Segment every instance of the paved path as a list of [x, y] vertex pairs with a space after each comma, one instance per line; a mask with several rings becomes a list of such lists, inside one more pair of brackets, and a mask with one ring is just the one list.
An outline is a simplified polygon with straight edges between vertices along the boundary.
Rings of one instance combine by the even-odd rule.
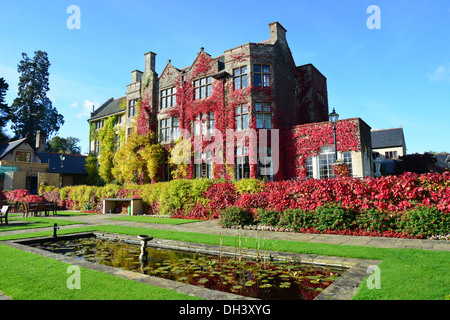
[[[265, 239], [274, 239], [296, 241], [318, 243], [326, 243], [344, 245], [366, 246], [384, 248], [401, 248], [399, 249], [413, 248], [429, 250], [450, 251], [450, 241], [442, 240], [429, 240], [403, 239], [376, 237], [353, 236], [318, 234], [308, 234], [285, 232], [261, 231], [261, 237]], [[216, 220], [188, 223], [179, 225], [159, 224], [145, 223], [108, 219], [110, 218], [120, 216], [116, 214], [100, 214], [98, 215], [64, 216], [50, 216], [49, 219], [55, 218], [65, 220], [78, 221], [83, 224], [79, 224], [64, 226], [60, 228], [65, 230], [84, 226], [107, 225], [116, 225], [154, 229], [169, 230], [212, 234], [236, 236], [239, 232], [242, 236], [256, 237], [256, 230], [241, 230], [221, 228]], [[30, 229], [0, 232], [1, 235], [24, 233], [30, 233], [40, 231], [52, 230], [52, 228], [40, 228], [38, 229]]]

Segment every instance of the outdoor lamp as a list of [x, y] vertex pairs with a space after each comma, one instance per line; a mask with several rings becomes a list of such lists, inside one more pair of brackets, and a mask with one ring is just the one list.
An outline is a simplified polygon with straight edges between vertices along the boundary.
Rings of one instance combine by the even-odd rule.
[[336, 113], [334, 107], [332, 113], [329, 114], [329, 119], [331, 123], [335, 126], [339, 118], [339, 114]]
[[60, 183], [60, 188], [62, 188], [63, 181], [62, 178], [63, 180], [62, 176], [64, 164], [65, 157], [64, 153], [60, 155], [61, 163], [61, 167], [60, 165], [61, 170]]
[[335, 161], [337, 161], [337, 146], [336, 129], [336, 123], [337, 123], [339, 118], [339, 114], [336, 113], [334, 107], [332, 113], [329, 114], [329, 119], [332, 124], [333, 124], [334, 135], [334, 139], [335, 157]]

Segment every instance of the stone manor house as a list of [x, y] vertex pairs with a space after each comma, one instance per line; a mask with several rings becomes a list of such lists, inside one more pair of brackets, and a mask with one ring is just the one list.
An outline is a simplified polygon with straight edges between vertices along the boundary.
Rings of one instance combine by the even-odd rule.
[[[286, 29], [278, 22], [269, 23], [270, 36], [267, 40], [255, 43], [248, 43], [226, 50], [221, 56], [211, 57], [202, 47], [192, 65], [182, 68], [176, 68], [169, 59], [160, 76], [156, 72], [156, 52], [145, 53], [145, 65], [143, 71], [136, 70], [132, 71], [131, 83], [127, 86], [126, 95], [118, 98], [111, 98], [90, 114], [89, 124], [95, 131], [102, 128], [107, 117], [117, 116], [117, 127], [125, 131], [125, 139], [131, 135], [136, 128], [139, 112], [145, 94], [150, 112], [148, 126], [150, 130], [156, 133], [157, 142], [169, 148], [180, 136], [180, 129], [187, 129], [192, 133], [212, 136], [219, 130], [233, 129], [237, 132], [257, 131], [258, 135], [261, 129], [279, 129], [279, 171], [268, 175], [269, 179], [279, 180], [298, 178], [325, 178], [333, 176], [332, 165], [335, 161], [333, 130], [328, 116], [329, 112], [326, 77], [311, 64], [296, 65], [286, 39]], [[359, 117], [337, 121], [338, 158], [348, 164], [351, 174], [356, 177], [373, 176], [372, 151], [370, 127]], [[250, 163], [249, 144], [234, 149], [236, 162], [233, 168], [234, 178], [262, 178], [261, 170], [267, 163]], [[222, 177], [226, 171], [223, 167], [218, 169], [210, 162], [212, 150], [194, 153], [190, 178], [210, 177]], [[171, 180], [168, 161], [161, 169], [161, 181]], [[91, 139], [89, 147], [90, 152], [99, 154], [100, 144], [97, 139]], [[270, 132], [268, 153], [271, 157]]]

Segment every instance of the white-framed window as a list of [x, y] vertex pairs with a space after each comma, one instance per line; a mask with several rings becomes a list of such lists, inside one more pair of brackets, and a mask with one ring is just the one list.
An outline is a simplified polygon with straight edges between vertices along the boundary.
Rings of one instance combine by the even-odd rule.
[[347, 164], [349, 171], [350, 175], [353, 176], [353, 172], [352, 157], [352, 153], [350, 152], [343, 152], [342, 154], [342, 158], [345, 164]]
[[[307, 158], [305, 164], [306, 174], [306, 178], [309, 179], [313, 178], [318, 179], [331, 178], [335, 177], [333, 170], [333, 166], [336, 162], [335, 156], [334, 147], [322, 147], [319, 154], [315, 156]], [[346, 152], [338, 152], [338, 158], [343, 160], [348, 166], [350, 175], [353, 176], [353, 167], [352, 152], [348, 151]]]
[[306, 172], [306, 178], [309, 179], [314, 178], [314, 172], [313, 157], [308, 157], [306, 160], [305, 166]]

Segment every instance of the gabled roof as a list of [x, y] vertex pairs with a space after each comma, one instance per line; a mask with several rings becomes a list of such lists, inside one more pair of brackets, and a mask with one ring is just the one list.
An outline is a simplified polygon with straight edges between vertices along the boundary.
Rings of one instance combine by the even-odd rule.
[[[65, 156], [64, 164], [63, 169], [63, 174], [86, 174], [85, 163], [86, 156], [68, 154], [64, 154]], [[42, 152], [36, 152], [43, 163], [48, 163], [48, 172], [53, 173], [61, 173], [61, 162], [60, 153]]]
[[7, 143], [0, 144], [0, 159], [13, 150], [25, 141], [26, 141], [26, 138], [22, 138], [22, 139], [17, 140]]
[[391, 129], [375, 130], [371, 131], [372, 145], [372, 149], [393, 147], [402, 146], [406, 143], [405, 142], [403, 131], [403, 128], [393, 128]]
[[126, 99], [126, 96], [124, 96], [116, 99], [112, 98], [108, 100], [93, 112], [91, 114], [91, 118], [87, 121], [91, 121], [102, 118], [119, 113], [125, 112], [125, 110], [121, 108], [121, 105], [124, 99]]

